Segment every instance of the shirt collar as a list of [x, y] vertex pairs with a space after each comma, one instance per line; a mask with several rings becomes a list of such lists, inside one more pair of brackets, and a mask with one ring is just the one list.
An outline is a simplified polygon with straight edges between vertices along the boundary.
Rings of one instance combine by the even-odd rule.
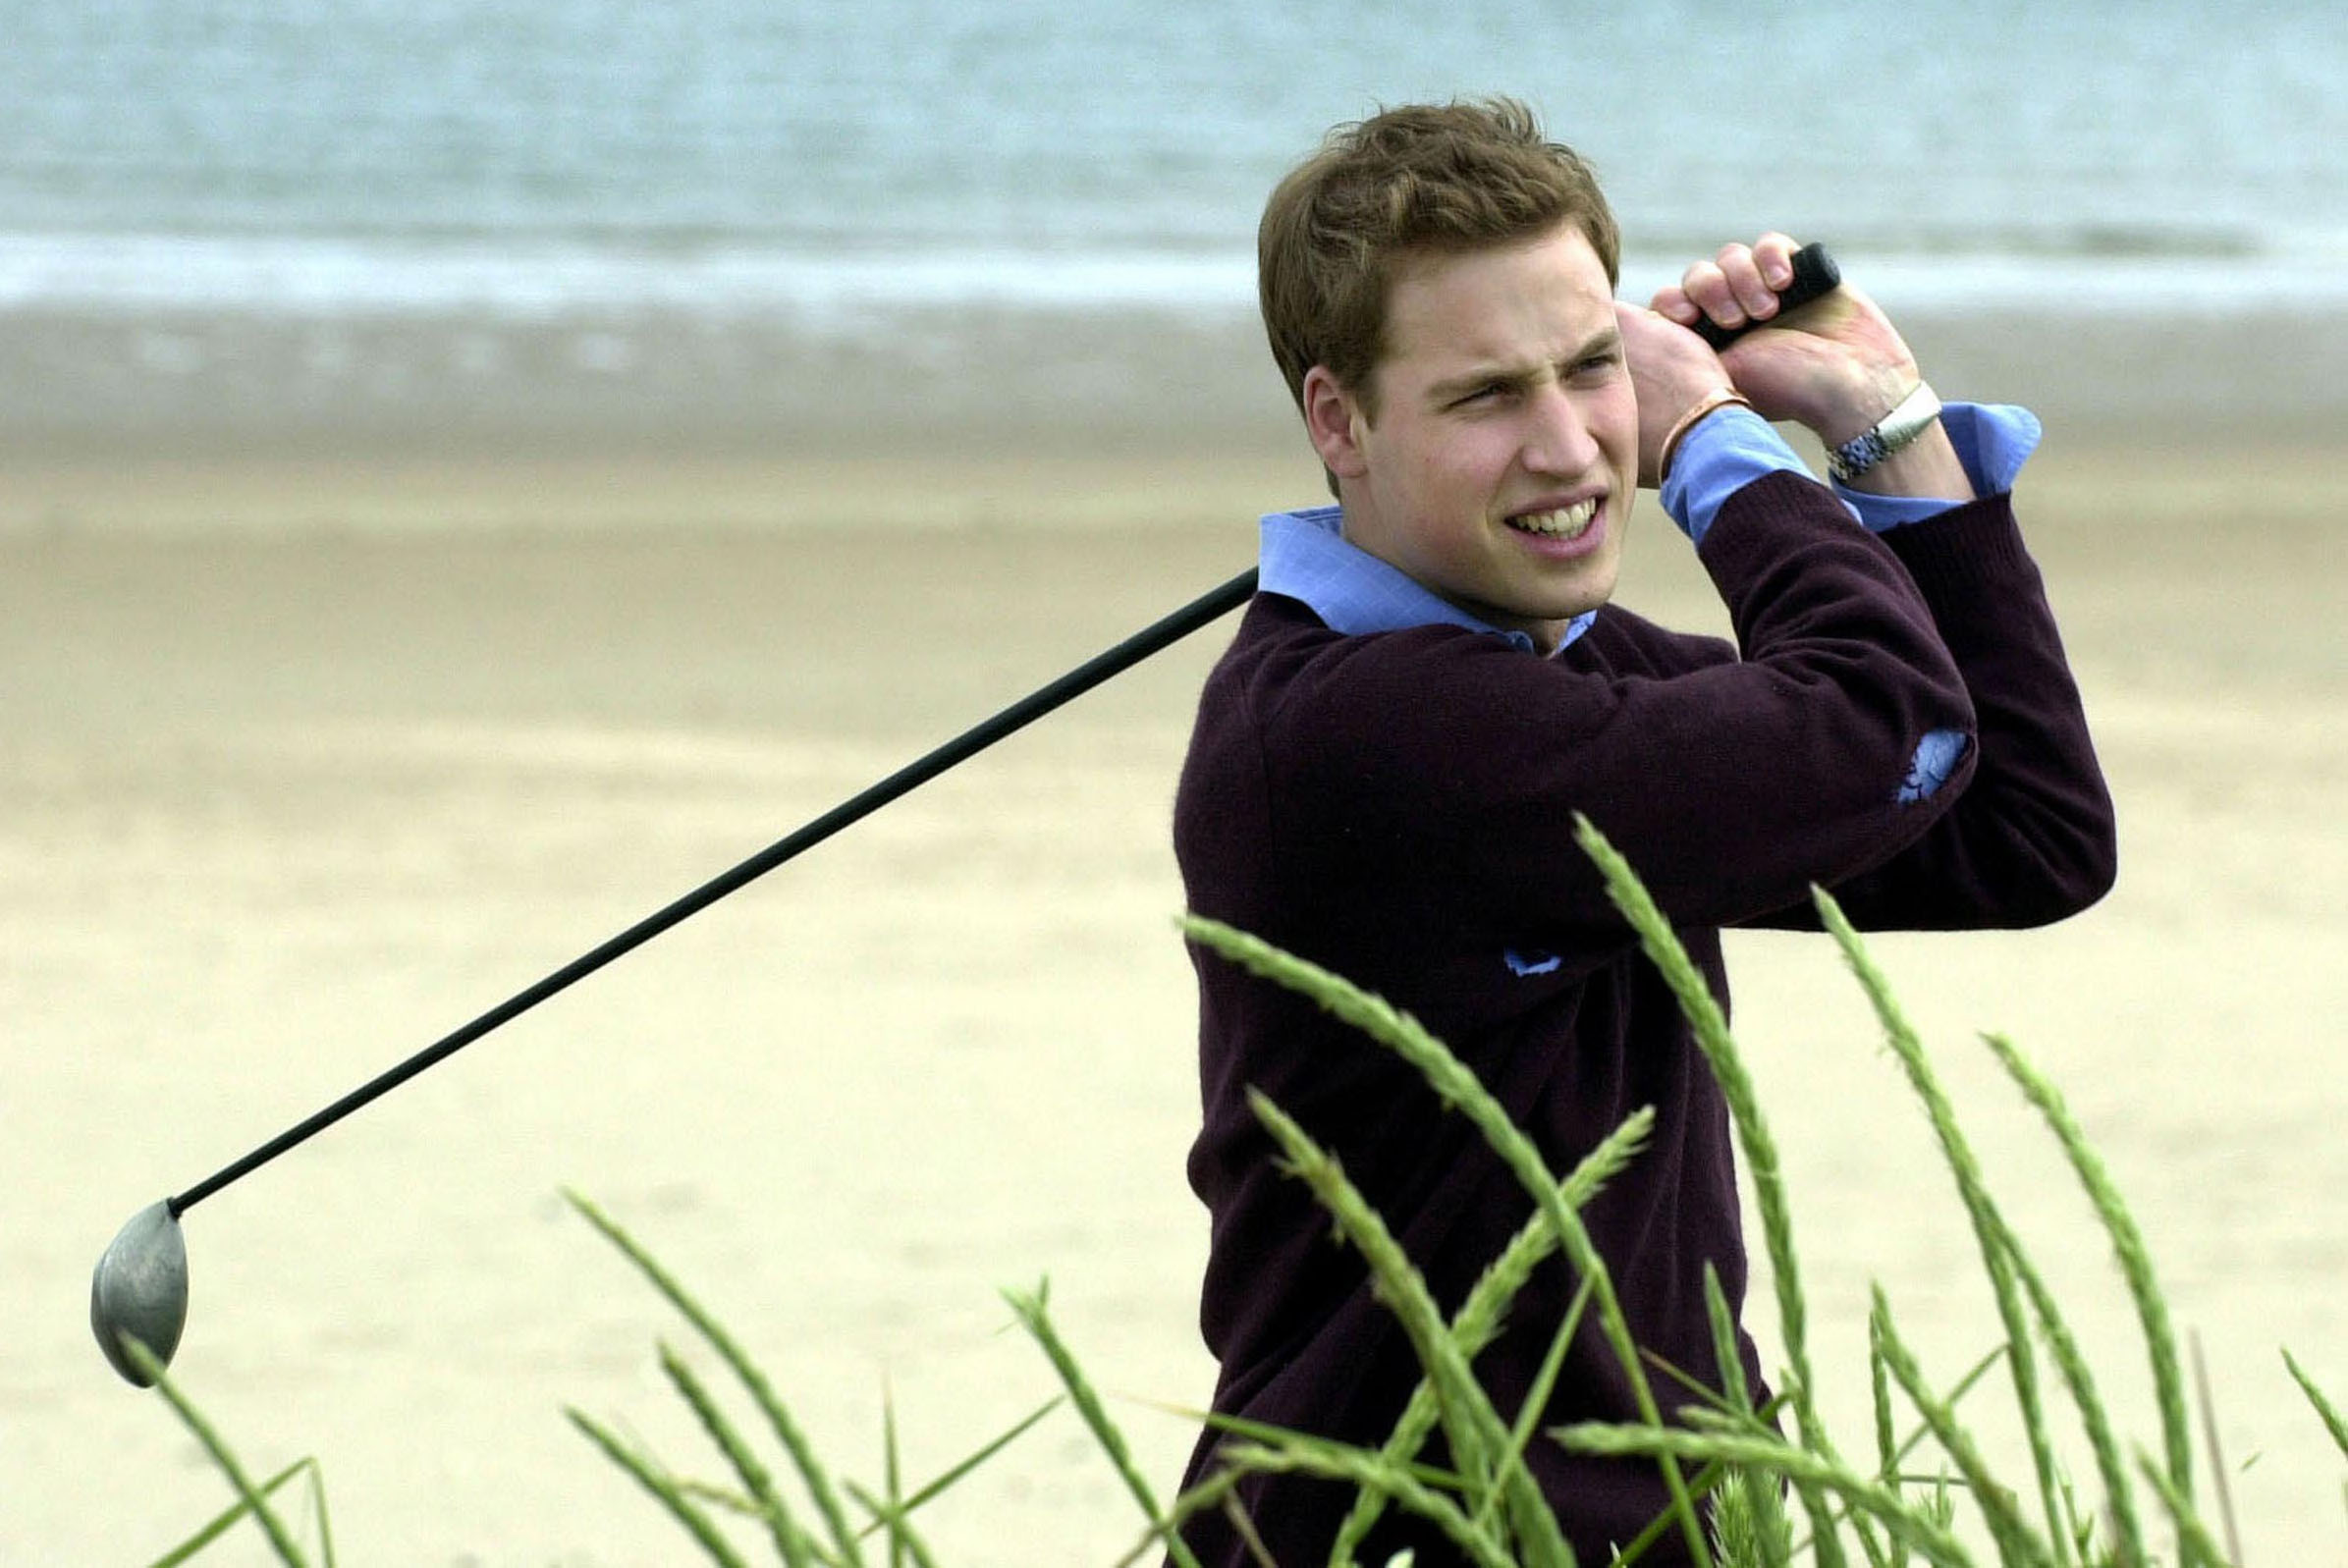
[[[1352, 636], [1444, 622], [1503, 637], [1526, 652], [1536, 651], [1532, 638], [1524, 632], [1498, 628], [1454, 606], [1395, 567], [1343, 539], [1341, 507], [1331, 505], [1266, 514], [1261, 520], [1260, 589], [1302, 600], [1330, 628]], [[1559, 643], [1560, 650], [1584, 633], [1595, 619], [1596, 610], [1571, 619]]]

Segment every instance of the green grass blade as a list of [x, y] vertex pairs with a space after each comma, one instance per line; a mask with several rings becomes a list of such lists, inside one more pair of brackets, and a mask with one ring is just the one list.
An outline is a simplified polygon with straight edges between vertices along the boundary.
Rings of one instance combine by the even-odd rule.
[[890, 1568], [902, 1568], [907, 1546], [904, 1528], [901, 1523], [901, 1469], [894, 1403], [893, 1389], [884, 1381], [884, 1466], [889, 1535]]
[[1721, 1379], [1720, 1392], [1727, 1409], [1748, 1414], [1753, 1408], [1742, 1361], [1735, 1323], [1717, 1270], [1708, 1259], [1704, 1265], [1703, 1285], [1717, 1367]]
[[166, 1376], [163, 1365], [138, 1338], [126, 1333], [121, 1336], [127, 1356], [171, 1407], [210, 1457], [269, 1541], [280, 1561], [292, 1568], [306, 1568], [305, 1559], [284, 1526], [226, 1444], [204, 1417]]
[[[1904, 1480], [1937, 1487], [1945, 1493], [1945, 1475], [1919, 1477], [1905, 1476], [1900, 1468], [1906, 1459], [1932, 1435], [1931, 1426], [1920, 1423], [1890, 1450], [1888, 1459], [1881, 1459], [1882, 1468], [1876, 1480], [1892, 1490]], [[1978, 1359], [1941, 1399], [1939, 1403], [1952, 1412], [2001, 1359], [2005, 1351], [2001, 1345]], [[1871, 1320], [1869, 1327], [1871, 1351], [1871, 1376], [1882, 1379], [1882, 1406], [1878, 1418], [1887, 1431], [1892, 1418], [1888, 1398], [1889, 1373], [1883, 1368], [1878, 1325]], [[1871, 1560], [1891, 1565], [1902, 1560], [1896, 1551], [1886, 1558], [1870, 1546]], [[1797, 1542], [1797, 1554], [1807, 1543]], [[1871, 1539], [1862, 1535], [1863, 1544]], [[1879, 1433], [1879, 1453], [1883, 1438]]]
[[2213, 1565], [2224, 1565], [2230, 1560], [2193, 1507], [2192, 1502], [2176, 1489], [2163, 1470], [2147, 1455], [2139, 1452], [2138, 1468], [2162, 1500], [2192, 1560]]
[[1820, 888], [1813, 891], [1816, 907], [1876, 1012], [1887, 1044], [1901, 1063], [1942, 1150], [1972, 1226], [2006, 1337], [2009, 1367], [2055, 1560], [2068, 1564], [2068, 1540], [2062, 1526], [2057, 1472], [2031, 1344], [2028, 1322], [2010, 1261], [2007, 1229], [1990, 1194], [1977, 1159], [1957, 1123], [1953, 1108], [1931, 1066], [1921, 1042], [1860, 938], [1831, 896]]
[[2170, 1481], [2177, 1493], [2190, 1501], [2193, 1494], [2192, 1439], [2177, 1344], [2164, 1296], [2158, 1288], [2145, 1240], [2108, 1171], [2056, 1088], [2003, 1035], [1988, 1034], [1983, 1037], [2005, 1070], [2054, 1133], [2111, 1241], [2145, 1337]]
[[1150, 1526], [1133, 1548], [1118, 1561], [1113, 1568], [1130, 1568], [1154, 1550], [1162, 1550], [1176, 1538], [1175, 1533], [1190, 1519], [1198, 1514], [1222, 1507], [1247, 1476], [1246, 1472], [1224, 1468], [1218, 1470], [1174, 1499], [1163, 1522]]
[[1712, 1521], [1718, 1555], [1724, 1568], [1791, 1568], [1793, 1543], [1775, 1482], [1775, 1473], [1743, 1466], [1727, 1466], [1714, 1494]]
[[[1534, 1214], [1473, 1286], [1452, 1321], [1451, 1333], [1463, 1356], [1472, 1362], [1499, 1331], [1503, 1315], [1535, 1268], [1556, 1250], [1559, 1241], [1544, 1208]], [[1579, 1211], [1643, 1149], [1654, 1124], [1654, 1108], [1645, 1106], [1628, 1116], [1590, 1153], [1560, 1186], [1560, 1198], [1570, 1208]], [[1406, 1460], [1416, 1455], [1439, 1419], [1433, 1384], [1423, 1378], [1381, 1452], [1389, 1458]], [[1345, 1561], [1383, 1514], [1385, 1495], [1364, 1489], [1339, 1530], [1331, 1561]], [[1564, 1333], [1577, 1329], [1589, 1286], [1585, 1280], [1566, 1316]]]
[[813, 1568], [813, 1559], [803, 1534], [775, 1487], [770, 1473], [719, 1408], [704, 1384], [667, 1342], [659, 1344], [661, 1367], [740, 1480], [756, 1515], [766, 1523], [778, 1553], [787, 1568]]
[[[1470, 1291], [1453, 1321], [1452, 1335], [1471, 1356], [1489, 1344], [1531, 1271], [1557, 1249], [1560, 1240], [1549, 1217], [1549, 1206], [1542, 1205]], [[1579, 1212], [1643, 1151], [1654, 1127], [1655, 1108], [1643, 1106], [1632, 1112], [1591, 1151], [1556, 1189], [1557, 1201], [1569, 1211]]]
[[1406, 1469], [1387, 1464], [1379, 1455], [1363, 1449], [1290, 1433], [1290, 1439], [1276, 1446], [1256, 1443], [1234, 1445], [1225, 1456], [1229, 1464], [1241, 1471], [1297, 1474], [1369, 1487], [1388, 1492], [1395, 1505], [1434, 1524], [1477, 1568], [1523, 1568], [1523, 1561], [1488, 1533], [1477, 1529], [1456, 1503], [1419, 1484]]
[[1250, 1090], [1248, 1103], [1280, 1148], [1287, 1170], [1304, 1180], [1371, 1270], [1375, 1289], [1401, 1325], [1435, 1389], [1446, 1435], [1460, 1471], [1470, 1482], [1480, 1515], [1487, 1496], [1502, 1497], [1530, 1568], [1572, 1561], [1554, 1517], [1523, 1466], [1506, 1464], [1507, 1433], [1490, 1399], [1474, 1377], [1425, 1282], [1384, 1221], [1343, 1173], [1338, 1162], [1262, 1092]]
[[[1784, 1349], [1791, 1374], [1794, 1416], [1804, 1445], [1830, 1457], [1834, 1451], [1810, 1390], [1815, 1386], [1807, 1347], [1807, 1311], [1779, 1154], [1755, 1087], [1720, 1007], [1669, 923], [1630, 865], [1587, 817], [1576, 814], [1577, 840], [1602, 873], [1611, 899], [1637, 933], [1643, 949], [1670, 988], [1726, 1102], [1762, 1225], [1766, 1252], [1771, 1261]], [[1801, 1496], [1811, 1517], [1819, 1568], [1842, 1568], [1841, 1546], [1829, 1526], [1823, 1499], [1805, 1490]]]
[[912, 1568], [937, 1568], [937, 1561], [930, 1547], [906, 1517], [909, 1510], [898, 1499], [876, 1497], [866, 1488], [851, 1481], [844, 1484], [851, 1497], [873, 1515], [874, 1527], [888, 1531], [893, 1564], [902, 1557], [909, 1558]]
[[572, 1206], [629, 1261], [713, 1348], [749, 1394], [785, 1447], [825, 1523], [843, 1562], [861, 1568], [860, 1550], [828, 1471], [759, 1367], [715, 1318], [621, 1226], [581, 1194], [566, 1189], [565, 1196]]
[[[162, 1557], [155, 1560], [148, 1568], [176, 1568], [191, 1559], [250, 1511], [246, 1503], [241, 1500], [229, 1507]], [[306, 1470], [316, 1472], [315, 1459], [305, 1458], [296, 1461], [258, 1486], [257, 1492], [264, 1497], [272, 1495], [296, 1476]], [[316, 1494], [322, 1510], [323, 1494], [321, 1488]], [[330, 1547], [325, 1555], [330, 1568], [332, 1561]]]
[[1670, 1428], [1586, 1424], [1554, 1429], [1552, 1435], [1574, 1451], [1611, 1457], [1652, 1456], [1665, 1452], [1693, 1461], [1744, 1466], [1755, 1471], [1784, 1475], [1789, 1482], [1841, 1497], [1849, 1507], [1879, 1521], [1889, 1535], [1938, 1568], [1972, 1568], [1972, 1560], [1953, 1534], [1918, 1513], [1892, 1490], [1850, 1471], [1845, 1464], [1775, 1437]]
[[1875, 1323], [1871, 1320], [1869, 1338], [1870, 1382], [1879, 1465], [1878, 1479], [1889, 1485], [1898, 1473], [1899, 1455], [1895, 1449], [1895, 1425], [1889, 1390], [1889, 1379]]
[[[1562, 1370], [1562, 1362], [1579, 1328], [1592, 1295], [1591, 1281], [1584, 1279], [1552, 1336], [1523, 1403], [1506, 1437], [1506, 1447], [1499, 1462], [1504, 1473], [1524, 1469], [1524, 1458]], [[1478, 1512], [1479, 1523], [1490, 1516], [1502, 1495], [1497, 1489]], [[1558, 1543], [1569, 1559], [1572, 1554], [1561, 1539]]]
[[[1268, 1445], [1276, 1446], [1297, 1436], [1312, 1437], [1311, 1433], [1299, 1433], [1295, 1430], [1220, 1412], [1193, 1413], [1206, 1426]], [[1377, 1449], [1380, 1458], [1408, 1470], [1424, 1486], [1464, 1496], [1472, 1490], [1469, 1481], [1455, 1470], [1435, 1465], [1422, 1459], [1397, 1460]]]
[[2023, 1518], [2011, 1492], [1995, 1480], [1969, 1434], [1946, 1405], [1935, 1396], [1893, 1325], [1887, 1300], [1879, 1285], [1872, 1290], [1874, 1330], [1881, 1344], [1885, 1365], [1969, 1487], [1986, 1525], [1999, 1546], [2003, 1568], [2052, 1568], [2054, 1553]]
[[319, 1548], [324, 1568], [337, 1568], [329, 1512], [321, 1466], [313, 1458], [306, 1461], [309, 1473], [308, 1482], [311, 1502], [317, 1522]]
[[[1152, 1489], [1133, 1459], [1122, 1433], [1111, 1419], [1091, 1383], [1052, 1323], [1048, 1311], [1048, 1281], [1031, 1294], [1005, 1290], [1004, 1297], [1050, 1361], [1075, 1408], [1154, 1529], [1165, 1522]], [[1170, 1534], [1166, 1538], [1170, 1556], [1183, 1568], [1200, 1568], [1192, 1551], [1177, 1538]]]
[[2280, 1353], [2288, 1371], [2316, 1411], [2344, 1456], [2348, 1456], [2348, 1425], [2308, 1374], [2301, 1368], [2287, 1348]]
[[[1608, 1342], [1622, 1368], [1641, 1418], [1656, 1425], [1663, 1421], [1607, 1268], [1577, 1217], [1559, 1198], [1559, 1184], [1528, 1138], [1469, 1069], [1412, 1016], [1335, 974], [1225, 924], [1192, 916], [1181, 921], [1185, 937], [1257, 974], [1310, 998], [1325, 1009], [1362, 1029], [1414, 1066], [1441, 1100], [1466, 1116], [1552, 1222], [1577, 1274], [1597, 1279], [1596, 1303]], [[1710, 1554], [1705, 1533], [1674, 1458], [1666, 1455], [1658, 1461], [1694, 1563], [1709, 1568]]]
[[2188, 1340], [2210, 1472], [2227, 1547], [2225, 1560], [2239, 1562], [2242, 1556], [2239, 1531], [2233, 1504], [2229, 1468], [2224, 1460], [2217, 1424], [2214, 1401], [2208, 1378], [2207, 1367], [2198, 1333], [2192, 1333]]
[[576, 1429], [650, 1494], [691, 1535], [711, 1561], [723, 1568], [749, 1568], [715, 1524], [675, 1482], [602, 1425], [575, 1408], [567, 1408], [566, 1414]]
[[[2002, 1232], [2008, 1260], [2039, 1320], [2050, 1353], [2077, 1409], [2103, 1486], [2120, 1563], [2142, 1563], [2146, 1558], [2132, 1486], [2091, 1370], [2053, 1297], [2036, 1268], [2008, 1231]], [[2076, 1515], [2066, 1493], [2066, 1515]]]
[[679, 1475], [672, 1478], [682, 1490], [695, 1499], [713, 1504], [742, 1518], [764, 1522], [768, 1516], [761, 1504], [747, 1494], [705, 1480]]
[[[1898, 1455], [1894, 1445], [1895, 1428], [1889, 1393], [1889, 1380], [1872, 1320], [1869, 1338], [1870, 1387], [1878, 1462], [1878, 1481], [1896, 1489], [1898, 1475]], [[1893, 1542], [1887, 1550], [1867, 1535], [1861, 1537], [1872, 1568], [1903, 1568], [1907, 1558], [1907, 1550]]]
[[[1042, 1404], [1005, 1432], [917, 1489], [901, 1503], [901, 1512], [908, 1516], [958, 1483], [1006, 1448], [1065, 1402], [1065, 1396], [1056, 1396]], [[861, 1534], [869, 1537], [877, 1526], [869, 1526]]]
[[[1776, 1487], [1765, 1484], [1751, 1471], [1732, 1472], [1742, 1501], [1747, 1535], [1746, 1549], [1739, 1560], [1775, 1568], [1786, 1568], [1792, 1553], [1791, 1534]], [[1705, 1295], [1722, 1394], [1733, 1411], [1750, 1416], [1753, 1411], [1751, 1392], [1745, 1377], [1734, 1318], [1714, 1266], [1707, 1260], [1704, 1271]]]
[[[1962, 1401], [1982, 1380], [2005, 1354], [2004, 1346], [1999, 1346], [1983, 1355], [1939, 1401], [1943, 1407], [1953, 1412]], [[1894, 1451], [1893, 1466], [1901, 1465], [1932, 1434], [1929, 1425], [1919, 1425], [1902, 1440]], [[1876, 1326], [1871, 1318], [1870, 1334], [1873, 1344]]]
[[[1628, 1542], [1619, 1547], [1605, 1568], [1633, 1568], [1666, 1537], [1677, 1534], [1680, 1522], [1672, 1511], [1666, 1510], [1653, 1519]], [[1696, 1472], [1687, 1482], [1693, 1499], [1704, 1500], [1719, 1487], [1730, 1467], [1717, 1459], [1701, 1462]], [[1550, 1429], [1550, 1434], [1554, 1441], [1559, 1429]]]

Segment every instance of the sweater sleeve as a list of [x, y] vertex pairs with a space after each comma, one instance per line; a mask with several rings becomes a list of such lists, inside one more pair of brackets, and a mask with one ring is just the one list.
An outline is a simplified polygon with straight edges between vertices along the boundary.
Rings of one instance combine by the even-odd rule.
[[1675, 921], [1706, 926], [1751, 921], [1802, 898], [1811, 883], [1845, 884], [1881, 866], [1928, 832], [1972, 768], [1969, 744], [1946, 789], [1902, 802], [1900, 788], [1928, 733], [1974, 734], [1972, 700], [1917, 584], [1884, 543], [1858, 526], [1829, 492], [1808, 478], [1776, 473], [1751, 482], [1724, 505], [1701, 553], [1732, 614], [1743, 658], [1656, 673], [1526, 657], [1500, 639], [1443, 626], [1325, 641], [1301, 667], [1278, 671], [1263, 741], [1269, 792], [1288, 820], [1278, 838], [1301, 860], [1288, 870], [1339, 898], [1358, 889], [1360, 908], [1499, 939], [1620, 925], [1574, 835], [1574, 814], [1585, 813], [1626, 855]]
[[[1829, 887], [1853, 923], [1869, 928], [1947, 929], [2032, 927], [2075, 914], [2107, 892], [2117, 874], [2114, 812], [2040, 572], [2024, 547], [2006, 496], [1994, 496], [1887, 533], [1886, 542], [1908, 567], [1962, 676], [1976, 718], [1975, 764], [1950, 804], [1922, 837], [1879, 867]], [[1806, 897], [1764, 923], [1814, 929], [1816, 912]]]

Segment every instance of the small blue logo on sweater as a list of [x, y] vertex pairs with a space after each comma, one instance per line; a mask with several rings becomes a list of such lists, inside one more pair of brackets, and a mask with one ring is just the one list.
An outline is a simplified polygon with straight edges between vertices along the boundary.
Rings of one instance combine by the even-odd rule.
[[1562, 960], [1559, 955], [1545, 953], [1524, 954], [1512, 948], [1503, 950], [1502, 958], [1512, 973], [1520, 977], [1528, 977], [1549, 974], [1560, 968]]

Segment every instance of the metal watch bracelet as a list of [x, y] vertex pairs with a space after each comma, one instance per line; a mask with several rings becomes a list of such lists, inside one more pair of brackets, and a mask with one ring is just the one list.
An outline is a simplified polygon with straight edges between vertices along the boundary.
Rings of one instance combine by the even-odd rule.
[[1847, 483], [1908, 446], [1940, 417], [1942, 405], [1928, 383], [1921, 382], [1869, 430], [1829, 451], [1829, 467], [1833, 479]]

